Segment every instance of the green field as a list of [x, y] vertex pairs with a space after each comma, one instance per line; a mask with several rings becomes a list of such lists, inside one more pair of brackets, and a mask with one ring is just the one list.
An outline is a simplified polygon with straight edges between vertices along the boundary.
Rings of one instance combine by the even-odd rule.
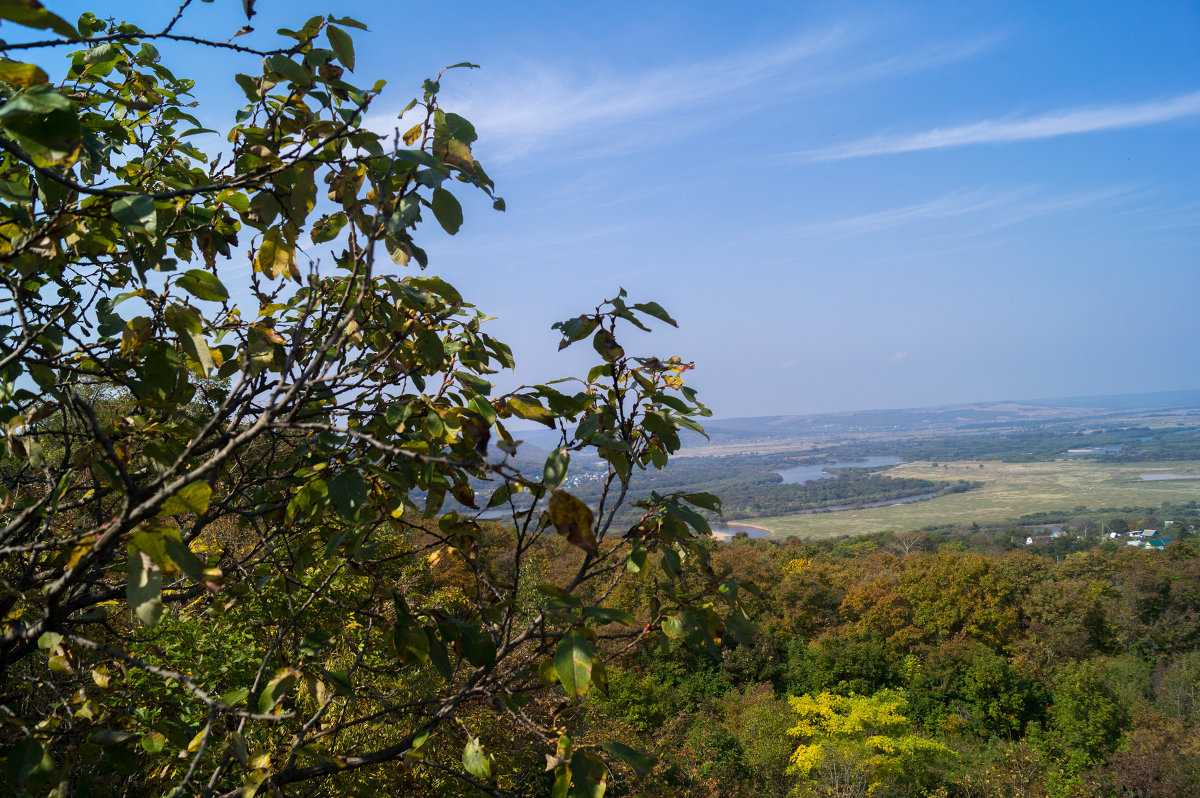
[[934, 525], [1001, 522], [1039, 511], [1068, 510], [1081, 505], [1094, 509], [1129, 506], [1157, 506], [1164, 502], [1200, 501], [1200, 480], [1142, 481], [1141, 474], [1165, 473], [1200, 476], [1200, 461], [1109, 464], [1083, 459], [1027, 463], [984, 462], [960, 460], [935, 467], [926, 462], [905, 463], [883, 472], [888, 475], [936, 480], [962, 479], [983, 482], [983, 487], [922, 502], [867, 509], [805, 515], [793, 515], [746, 519], [750, 523], [771, 529], [774, 535], [819, 538], [926, 527]]

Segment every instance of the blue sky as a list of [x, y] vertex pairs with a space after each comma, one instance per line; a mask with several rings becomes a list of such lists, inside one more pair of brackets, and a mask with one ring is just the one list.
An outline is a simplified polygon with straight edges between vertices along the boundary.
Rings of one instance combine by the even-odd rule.
[[[473, 120], [482, 137], [476, 149], [509, 207], [502, 215], [481, 201], [466, 202], [467, 224], [454, 239], [432, 226], [424, 235], [432, 266], [496, 319], [492, 331], [515, 346], [522, 380], [542, 380], [586, 369], [587, 355], [556, 354], [550, 323], [585, 310], [623, 286], [633, 298], [658, 300], [680, 320], [681, 330], [632, 339], [631, 348], [695, 360], [694, 384], [719, 417], [767, 415], [1200, 387], [1196, 346], [1200, 273], [1200, 9], [1194, 2], [887, 3], [443, 3], [347, 2], [334, 10], [366, 21], [373, 31], [357, 36], [359, 80], [389, 79], [391, 103], [378, 106], [369, 124], [388, 131], [423, 78], [464, 59], [484, 68], [447, 74], [443, 104]], [[223, 76], [248, 67], [207, 52], [184, 68], [205, 73], [202, 96], [220, 118], [239, 94]], [[251, 41], [266, 45], [278, 24], [296, 27], [328, 4], [259, 0]], [[228, 35], [245, 23], [236, 0], [197, 7], [190, 28]], [[166, 3], [123, 5], [149, 29], [170, 14]], [[70, 16], [82, 5], [46, 3]]]

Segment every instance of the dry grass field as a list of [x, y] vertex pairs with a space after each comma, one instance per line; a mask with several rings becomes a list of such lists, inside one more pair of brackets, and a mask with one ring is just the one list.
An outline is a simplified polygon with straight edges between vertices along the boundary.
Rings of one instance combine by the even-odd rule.
[[1200, 461], [1109, 464], [1086, 460], [1066, 459], [1052, 462], [1020, 463], [985, 462], [959, 461], [934, 466], [927, 462], [904, 463], [882, 473], [892, 476], [945, 480], [965, 479], [985, 483], [983, 487], [922, 502], [867, 509], [805, 515], [791, 515], [750, 519], [746, 522], [772, 529], [773, 536], [796, 536], [818, 538], [925, 527], [931, 525], [1000, 522], [1038, 511], [1067, 510], [1082, 505], [1092, 508], [1158, 505], [1165, 501], [1175, 502], [1200, 500], [1200, 479], [1184, 480], [1142, 481], [1141, 474], [1172, 474], [1200, 476]]

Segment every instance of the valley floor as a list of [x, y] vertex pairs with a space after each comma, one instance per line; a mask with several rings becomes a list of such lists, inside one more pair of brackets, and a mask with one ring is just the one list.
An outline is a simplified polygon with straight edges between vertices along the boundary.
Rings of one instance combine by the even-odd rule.
[[768, 528], [776, 536], [796, 536], [814, 539], [943, 525], [1000, 522], [1043, 510], [1068, 510], [1081, 505], [1094, 509], [1133, 506], [1157, 506], [1165, 502], [1183, 502], [1200, 499], [1200, 481], [1189, 479], [1142, 480], [1142, 474], [1167, 474], [1200, 477], [1200, 461], [1111, 463], [1078, 459], [1064, 459], [1050, 462], [1010, 463], [995, 461], [958, 461], [946, 463], [911, 462], [881, 472], [889, 476], [944, 480], [966, 479], [985, 483], [980, 488], [914, 503], [859, 510], [752, 518], [744, 522]]

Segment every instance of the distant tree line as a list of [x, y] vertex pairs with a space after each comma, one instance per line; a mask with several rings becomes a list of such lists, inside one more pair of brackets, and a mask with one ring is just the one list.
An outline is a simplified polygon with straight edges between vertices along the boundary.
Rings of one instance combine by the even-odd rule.
[[1103, 449], [1120, 446], [1120, 450], [1071, 455], [1075, 457], [1100, 459], [1110, 461], [1200, 460], [1200, 434], [1197, 430], [1163, 431], [1141, 426], [1087, 433], [1075, 430], [1040, 426], [983, 435], [972, 434], [901, 440], [856, 442], [835, 447], [827, 451], [828, 456], [847, 459], [880, 456], [896, 456], [908, 460], [940, 462], [959, 460], [997, 460], [1007, 462], [1049, 461], [1061, 458], [1071, 449]]
[[[639, 473], [634, 482], [640, 490], [661, 493], [676, 491], [703, 491], [722, 497], [723, 518], [730, 520], [820, 510], [825, 508], [852, 507], [913, 497], [959, 492], [978, 487], [983, 483], [964, 480], [940, 481], [903, 477], [892, 477], [881, 473], [879, 468], [840, 468], [830, 477], [799, 484], [785, 482], [779, 472], [795, 466], [837, 462], [827, 458], [743, 455], [720, 457], [681, 458], [660, 471]], [[577, 492], [586, 502], [597, 498], [602, 485], [598, 483], [577, 485]]]

